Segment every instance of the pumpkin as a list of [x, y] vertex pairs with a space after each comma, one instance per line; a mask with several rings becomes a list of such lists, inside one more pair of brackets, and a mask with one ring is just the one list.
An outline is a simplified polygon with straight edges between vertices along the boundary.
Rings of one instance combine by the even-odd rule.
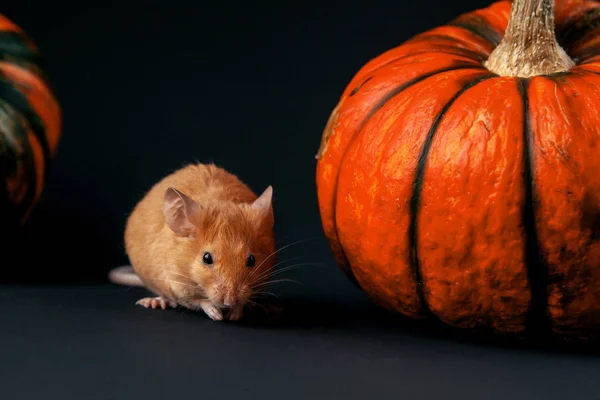
[[58, 144], [61, 131], [61, 114], [58, 102], [54, 95], [44, 69], [40, 54], [35, 45], [22, 29], [5, 17], [0, 14], [0, 216], [4, 233], [9, 233], [26, 222], [39, 200], [48, 178], [50, 164]]
[[431, 321], [445, 326], [507, 334], [536, 333], [581, 338], [595, 336], [600, 326], [600, 3], [592, 0], [516, 0], [495, 2], [418, 35], [370, 60], [353, 76], [327, 121], [317, 156], [316, 183], [322, 226], [336, 260], [345, 273], [378, 305], [410, 318]]

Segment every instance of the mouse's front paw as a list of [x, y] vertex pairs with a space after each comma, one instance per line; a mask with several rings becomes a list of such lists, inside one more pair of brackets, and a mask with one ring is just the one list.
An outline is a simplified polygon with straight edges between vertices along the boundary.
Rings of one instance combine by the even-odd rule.
[[204, 301], [200, 304], [202, 309], [212, 320], [216, 321], [220, 321], [224, 318], [223, 317], [221, 310], [213, 305], [210, 301]]
[[228, 311], [226, 315], [226, 319], [233, 321], [239, 320], [243, 315], [243, 306], [236, 306]]
[[176, 303], [158, 296], [159, 297], [150, 297], [142, 298], [135, 303], [142, 306], [146, 308], [151, 308], [155, 309], [159, 307], [164, 310], [168, 308], [174, 308], [178, 305]]

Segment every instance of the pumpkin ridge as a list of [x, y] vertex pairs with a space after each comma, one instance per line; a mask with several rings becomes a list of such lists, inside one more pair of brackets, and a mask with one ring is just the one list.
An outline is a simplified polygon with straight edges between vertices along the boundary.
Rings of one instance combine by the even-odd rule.
[[458, 47], [452, 44], [438, 43], [431, 43], [431, 41], [440, 40], [448, 40], [456, 43], [457, 39], [451, 36], [442, 34], [435, 34], [427, 35], [425, 33], [420, 36], [413, 37], [391, 51], [397, 50], [405, 46], [411, 45], [422, 42], [428, 45], [425, 49], [411, 51], [394, 57], [375, 67], [361, 72], [356, 76], [373, 76], [379, 71], [402, 59], [430, 53], [435, 54], [444, 54], [467, 58], [473, 61], [478, 66], [484, 68], [482, 64], [486, 60], [487, 54], [463, 47]]
[[[359, 134], [370, 119], [378, 110], [385, 106], [388, 101], [410, 87], [436, 75], [455, 70], [468, 69], [485, 69], [474, 64], [461, 64], [450, 67], [442, 68], [414, 78], [406, 82], [386, 95], [371, 109], [353, 134], [340, 159], [342, 163], [346, 157], [349, 150]], [[331, 218], [337, 239], [339, 243], [339, 234], [336, 221], [337, 207], [337, 202], [339, 187], [339, 183], [340, 169], [338, 169], [335, 174], [333, 185], [332, 208], [332, 214]], [[352, 280], [356, 280], [352, 271], [352, 266], [348, 261], [341, 243], [339, 247], [343, 257], [348, 263], [348, 273], [352, 273]]]
[[[23, 116], [16, 111], [6, 102], [0, 100], [0, 112], [4, 113], [13, 123], [12, 132], [14, 139], [22, 148], [20, 154], [17, 153], [15, 147], [11, 145], [9, 141], [7, 141], [8, 148], [6, 152], [10, 152], [19, 165], [22, 161], [25, 177], [23, 180], [27, 186], [26, 187], [25, 195], [15, 204], [8, 201], [9, 209], [17, 209], [16, 215], [25, 215], [32, 204], [33, 204], [36, 193], [36, 188], [37, 180], [35, 164], [30, 142], [28, 136], [28, 131], [23, 124], [27, 122]], [[10, 179], [9, 171], [2, 170], [0, 179], [4, 182], [8, 182]], [[8, 188], [4, 188], [3, 192], [7, 191], [7, 199], [10, 199], [10, 192]], [[18, 168], [14, 172], [15, 176], [19, 173]]]
[[[395, 60], [390, 61], [390, 63], [406, 57], [421, 54], [434, 53], [438, 53], [458, 56], [465, 57], [471, 59], [475, 62], [481, 63], [485, 58], [483, 54], [472, 50], [467, 49], [448, 46], [437, 45], [436, 49], [428, 49], [424, 51], [420, 52], [418, 51], [412, 52], [408, 55], [402, 56]], [[388, 63], [383, 65], [389, 65]]]
[[[22, 46], [26, 48], [26, 52], [21, 52], [13, 48], [9, 49], [0, 47], [0, 62], [4, 62], [28, 71], [34, 74], [45, 83], [51, 95], [54, 91], [51, 80], [45, 70], [45, 62], [43, 56], [27, 47], [24, 45]], [[0, 31], [0, 45], [2, 45], [2, 36], [6, 33]]]
[[[43, 81], [44, 81], [50, 90], [48, 82], [47, 76], [38, 65], [24, 59], [18, 58], [13, 58], [9, 55], [4, 55], [0, 53], [0, 63], [9, 64], [11, 65], [27, 71], [35, 75]], [[0, 70], [2, 69], [0, 66]]]
[[523, 104], [523, 151], [525, 198], [523, 206], [523, 225], [526, 243], [525, 248], [525, 259], [531, 295], [528, 317], [529, 330], [534, 334], [541, 335], [549, 333], [550, 320], [548, 314], [548, 297], [547, 293], [548, 281], [548, 269], [542, 254], [537, 232], [535, 204], [537, 195], [535, 188], [534, 167], [535, 159], [533, 155], [533, 139], [528, 93], [530, 78], [519, 78], [518, 88]]
[[[352, 89], [348, 95], [348, 97], [354, 96], [362, 87], [365, 84], [375, 77], [378, 71], [384, 68], [390, 67], [394, 63], [413, 57], [430, 53], [433, 55], [438, 54], [442, 54], [466, 58], [473, 62], [470, 62], [456, 59], [456, 65], [462, 63], [465, 67], [470, 66], [474, 68], [484, 67], [479, 65], [483, 59], [481, 54], [465, 49], [452, 47], [448, 47], [448, 49], [453, 51], [442, 51], [438, 49], [427, 49], [424, 51], [418, 52], [412, 52], [387, 61], [368, 73], [370, 74], [363, 74], [368, 77], [363, 80]], [[466, 54], [459, 54], [462, 50]]]
[[418, 258], [418, 250], [417, 243], [418, 229], [417, 222], [420, 205], [420, 201], [426, 164], [432, 142], [439, 125], [443, 117], [458, 98], [471, 88], [484, 81], [498, 76], [492, 73], [487, 73], [468, 82], [451, 98], [438, 114], [432, 124], [426, 138], [418, 160], [413, 185], [413, 192], [410, 201], [410, 214], [409, 237], [410, 242], [409, 246], [412, 250], [412, 267], [416, 282], [417, 294], [426, 313], [431, 317], [437, 318], [429, 306], [424, 291], [424, 283]]
[[[27, 35], [24, 31], [9, 21], [0, 13], [0, 60], [11, 63], [15, 65], [31, 71], [39, 77], [46, 85], [50, 94], [54, 97], [56, 90], [52, 79], [46, 71], [46, 65], [45, 56], [39, 50], [33, 41]], [[13, 44], [7, 47], [7, 43]]]
[[[443, 51], [438, 48], [433, 49], [429, 48], [423, 51], [416, 51], [393, 58], [380, 65], [374, 69], [369, 71], [370, 72], [363, 75], [369, 77], [354, 87], [348, 97], [355, 95], [358, 90], [369, 80], [373, 78], [379, 70], [389, 67], [393, 64], [404, 59], [416, 56], [430, 53], [435, 54], [445, 54], [454, 56], [468, 58], [474, 63], [463, 62], [465, 66], [471, 66], [474, 68], [480, 68], [485, 69], [481, 63], [484, 61], [484, 55], [480, 53], [467, 49], [447, 46], [447, 51]], [[454, 39], [449, 36], [444, 36], [445, 38]]]
[[585, 38], [586, 35], [596, 28], [600, 26], [600, 6], [591, 9], [574, 21], [570, 23], [559, 32], [557, 32], [557, 39], [562, 46], [569, 47], [579, 40]]
[[598, 62], [598, 60], [592, 61], [589, 60], [594, 58], [600, 54], [600, 43], [583, 49], [578, 52], [577, 56], [574, 57], [574, 61], [576, 62], [576, 67], [582, 65]]
[[[426, 32], [409, 40], [402, 45], [411, 44], [422, 42], [433, 46], [427, 50], [435, 53], [439, 52], [434, 46], [446, 46], [443, 44], [435, 43], [436, 40], [448, 40], [457, 43], [461, 43], [461, 41], [450, 35], [438, 33], [430, 33]], [[471, 55], [464, 55], [465, 57], [472, 58], [473, 61], [482, 62], [487, 56], [487, 54], [482, 52], [467, 48], [448, 45], [453, 51], [459, 50]], [[410, 55], [416, 54], [411, 52]], [[404, 56], [397, 58], [399, 59], [404, 57]], [[456, 54], [455, 52], [450, 54]]]
[[371, 80], [375, 76], [371, 75], [364, 80], [349, 93], [348, 97], [351, 97], [355, 95], [362, 86]]
[[[420, 76], [416, 77], [401, 85], [384, 96], [367, 114], [353, 136], [362, 130], [362, 129], [379, 109], [383, 108], [389, 100], [398, 95], [410, 87], [436, 75], [447, 72], [464, 69], [479, 69], [484, 70], [484, 68], [473, 64], [460, 62], [456, 65], [436, 70]], [[348, 145], [349, 147], [352, 143], [352, 140]]]
[[585, 68], [577, 68], [577, 71], [586, 72], [584, 73], [589, 73], [597, 75], [600, 75], [600, 71], [597, 71]]
[[29, 122], [32, 131], [39, 141], [44, 155], [44, 182], [47, 182], [49, 172], [51, 157], [49, 144], [46, 135], [46, 128], [40, 116], [34, 110], [25, 96], [8, 81], [7, 81], [0, 70], [0, 92], [3, 93], [3, 100], [12, 107], [13, 107], [16, 112], [24, 117]]
[[12, 58], [22, 60], [35, 65], [41, 68], [41, 57], [35, 49], [32, 49], [23, 36], [17, 32], [7, 31], [0, 31], [0, 58], [4, 58], [8, 56], [7, 60]]
[[502, 38], [502, 34], [493, 29], [484, 21], [482, 17], [478, 16], [472, 16], [465, 20], [457, 19], [451, 21], [446, 25], [464, 29], [481, 38], [489, 43], [495, 47], [499, 45]]

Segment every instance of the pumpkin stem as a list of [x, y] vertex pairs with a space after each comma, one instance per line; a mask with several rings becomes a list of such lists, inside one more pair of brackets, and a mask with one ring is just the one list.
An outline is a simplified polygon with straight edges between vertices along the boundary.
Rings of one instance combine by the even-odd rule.
[[503, 39], [484, 64], [490, 71], [502, 76], [512, 76], [525, 78], [538, 75], [543, 75], [566, 71], [575, 65], [575, 64], [558, 43], [556, 39], [554, 27], [554, 0], [513, 0], [509, 22]]

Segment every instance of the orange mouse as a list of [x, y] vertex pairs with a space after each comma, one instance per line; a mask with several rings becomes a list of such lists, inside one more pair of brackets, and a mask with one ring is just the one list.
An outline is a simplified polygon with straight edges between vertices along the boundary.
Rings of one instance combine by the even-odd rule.
[[244, 306], [252, 302], [253, 295], [266, 285], [273, 269], [275, 245], [273, 230], [274, 220], [272, 205], [273, 190], [270, 185], [259, 197], [234, 175], [212, 164], [195, 164], [186, 166], [167, 176], [154, 185], [134, 208], [127, 220], [124, 237], [126, 249], [132, 268], [117, 268], [111, 271], [109, 277], [113, 282], [133, 286], [143, 286], [155, 293], [156, 297], [142, 298], [135, 303], [145, 307], [162, 308], [181, 306], [193, 310], [202, 310], [213, 320], [236, 320], [242, 317]]

